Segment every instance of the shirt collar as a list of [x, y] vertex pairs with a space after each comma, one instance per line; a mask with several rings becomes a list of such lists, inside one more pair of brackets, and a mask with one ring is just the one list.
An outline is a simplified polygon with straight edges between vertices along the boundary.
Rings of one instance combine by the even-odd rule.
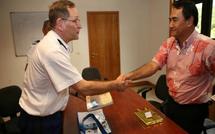
[[61, 46], [65, 48], [63, 49], [66, 49], [66, 51], [70, 51], [70, 48], [68, 44], [66, 43], [65, 42], [55, 31], [51, 30], [50, 33], [50, 34], [54, 35], [57, 39], [57, 43], [58, 41], [59, 45], [63, 45]]
[[[183, 47], [181, 48], [185, 48], [185, 49], [189, 47], [198, 35], [198, 33], [195, 29], [190, 36], [184, 41], [182, 45]], [[177, 48], [180, 49], [179, 44], [179, 42], [176, 38], [174, 42], [177, 44]]]
[[190, 46], [198, 34], [198, 33], [195, 29], [190, 36], [184, 41], [183, 46], [187, 48]]

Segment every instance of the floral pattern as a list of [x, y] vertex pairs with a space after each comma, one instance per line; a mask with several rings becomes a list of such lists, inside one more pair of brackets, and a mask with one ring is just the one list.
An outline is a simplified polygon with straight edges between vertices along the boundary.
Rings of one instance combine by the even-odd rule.
[[189, 67], [189, 71], [191, 75], [195, 76], [199, 75], [205, 70], [204, 66], [201, 62], [200, 60], [196, 60], [196, 61], [192, 63]]
[[206, 102], [208, 98], [207, 94], [204, 93], [212, 91], [212, 82], [215, 75], [215, 41], [205, 36], [200, 34], [195, 30], [182, 45], [184, 47], [180, 47], [177, 41], [173, 36], [164, 41], [159, 50], [154, 57], [153, 61], [157, 63], [161, 68], [166, 64], [167, 78], [167, 84], [169, 88], [169, 92], [172, 97], [178, 102], [183, 104], [194, 103], [199, 103]]

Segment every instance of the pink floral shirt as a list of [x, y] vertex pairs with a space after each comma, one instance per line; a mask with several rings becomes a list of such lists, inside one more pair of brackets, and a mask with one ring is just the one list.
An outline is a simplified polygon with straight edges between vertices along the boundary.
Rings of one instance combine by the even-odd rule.
[[181, 104], [186, 104], [203, 103], [208, 101], [209, 99], [208, 93], [212, 93], [212, 84], [215, 74], [215, 41], [201, 34], [194, 30], [194, 31], [190, 36], [183, 44], [181, 49], [177, 41], [173, 36], [164, 41], [159, 50], [152, 60], [158, 64], [162, 68], [166, 63], [167, 77], [167, 84], [169, 88], [169, 93], [173, 98], [177, 102]]

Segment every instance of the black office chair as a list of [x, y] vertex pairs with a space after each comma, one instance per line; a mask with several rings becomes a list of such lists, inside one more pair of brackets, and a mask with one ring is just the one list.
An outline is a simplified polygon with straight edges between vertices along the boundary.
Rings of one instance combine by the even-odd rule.
[[88, 68], [84, 68], [82, 72], [82, 77], [86, 80], [101, 80], [101, 76], [99, 70], [97, 68], [93, 67], [86, 67]]
[[[20, 111], [19, 103], [19, 99], [21, 95], [21, 89], [17, 86], [10, 86], [0, 89], [0, 111], [1, 125], [1, 129], [0, 131], [4, 134], [20, 134], [20, 131], [18, 125], [18, 118], [17, 113], [21, 112]], [[5, 121], [1, 119], [5, 117], [9, 117], [10, 119], [6, 121]]]
[[[168, 88], [166, 82], [166, 74], [165, 76], [164, 74], [160, 76], [157, 81], [155, 87], [154, 87], [155, 89], [155, 93], [156, 97], [160, 99], [161, 101], [162, 99], [162, 103], [152, 100], [149, 100], [150, 103], [158, 109], [163, 112], [163, 104], [164, 106], [166, 102], [168, 97]], [[147, 86], [147, 89], [141, 89], [137, 92], [141, 92], [142, 95], [145, 99], [146, 97], [146, 93], [151, 90], [153, 89], [153, 87], [149, 87], [149, 89]]]

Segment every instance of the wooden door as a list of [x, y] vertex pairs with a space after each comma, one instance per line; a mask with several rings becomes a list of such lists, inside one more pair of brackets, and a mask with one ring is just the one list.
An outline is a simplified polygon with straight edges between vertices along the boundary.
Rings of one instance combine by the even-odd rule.
[[109, 12], [87, 12], [88, 26], [89, 44], [90, 66], [98, 68], [103, 78], [107, 78], [109, 80], [115, 79], [120, 73], [120, 58], [119, 37], [119, 13], [117, 12], [107, 11]]

